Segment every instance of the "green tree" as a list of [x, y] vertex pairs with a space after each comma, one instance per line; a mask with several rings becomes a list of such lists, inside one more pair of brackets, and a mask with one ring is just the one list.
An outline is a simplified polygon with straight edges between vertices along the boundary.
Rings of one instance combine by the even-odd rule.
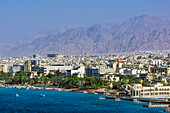
[[22, 71], [19, 71], [15, 73], [14, 79], [14, 83], [19, 84], [24, 84], [29, 81], [29, 77], [28, 77], [26, 72]]

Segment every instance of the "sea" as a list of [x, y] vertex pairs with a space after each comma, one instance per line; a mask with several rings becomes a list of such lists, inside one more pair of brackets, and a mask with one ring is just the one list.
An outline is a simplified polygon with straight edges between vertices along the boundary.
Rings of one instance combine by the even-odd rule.
[[[137, 103], [130, 101], [125, 100], [119, 101], [114, 101], [114, 99], [107, 99], [99, 100], [98, 98], [102, 96], [103, 95], [95, 94], [88, 94], [72, 92], [68, 92], [51, 90], [43, 90], [33, 89], [25, 90], [27, 89], [7, 88], [0, 88], [0, 113], [158, 113], [162, 112], [167, 108], [150, 108], [144, 107], [142, 106], [149, 103], [143, 102], [137, 102]], [[40, 97], [40, 94], [45, 94], [45, 97]], [[16, 95], [17, 94], [20, 96], [16, 97]]]

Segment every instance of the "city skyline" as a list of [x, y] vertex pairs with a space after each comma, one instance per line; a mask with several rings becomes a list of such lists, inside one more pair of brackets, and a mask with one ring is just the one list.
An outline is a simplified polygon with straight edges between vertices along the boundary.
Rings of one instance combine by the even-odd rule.
[[108, 113], [113, 112], [128, 113], [138, 113], [151, 112], [156, 113], [163, 112], [170, 112], [170, 12], [170, 1], [166, 0], [100, 0], [25, 0], [1, 0], [0, 3], [0, 77], [0, 112], [4, 112], [8, 113], [15, 112], [19, 113], [26, 112], [33, 113], [37, 112], [72, 113], [100, 113]]

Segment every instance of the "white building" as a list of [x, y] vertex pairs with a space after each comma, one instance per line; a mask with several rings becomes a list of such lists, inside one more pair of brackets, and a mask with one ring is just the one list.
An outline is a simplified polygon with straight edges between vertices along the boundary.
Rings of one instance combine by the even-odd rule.
[[9, 72], [14, 73], [18, 71], [24, 70], [24, 66], [22, 65], [12, 65], [14, 66], [9, 66]]
[[154, 84], [150, 86], [143, 86], [140, 84], [132, 84], [130, 89], [131, 91], [131, 97], [139, 97], [137, 98], [142, 97], [148, 98], [146, 97], [153, 98], [170, 98], [170, 86], [163, 86], [163, 84], [157, 83], [158, 84]]
[[5, 73], [9, 72], [9, 68], [8, 70], [9, 66], [6, 64], [0, 64], [0, 71], [7, 72]]
[[80, 78], [83, 78], [85, 74], [85, 66], [79, 66], [81, 67], [75, 70], [71, 70], [71, 76], [74, 76], [75, 75]]
[[54, 74], [54, 72], [57, 72], [55, 71], [60, 70], [64, 71], [65, 69], [65, 71], [68, 70], [72, 70], [74, 68], [71, 66], [44, 66], [44, 73], [45, 75], [50, 73]]
[[149, 60], [150, 63], [157, 66], [163, 65], [163, 61], [159, 59], [157, 60]]

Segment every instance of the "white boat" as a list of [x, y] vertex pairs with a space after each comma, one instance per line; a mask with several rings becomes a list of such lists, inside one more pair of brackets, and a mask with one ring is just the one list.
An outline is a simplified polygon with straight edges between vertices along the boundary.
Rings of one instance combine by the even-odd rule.
[[83, 91], [82, 93], [89, 93], [87, 91]]
[[19, 89], [21, 89], [21, 87], [16, 87]]
[[58, 91], [64, 91], [62, 89], [58, 89]]
[[40, 94], [40, 97], [45, 97], [45, 94]]
[[105, 97], [101, 97], [97, 98], [99, 99], [102, 100], [100, 99], [105, 99]]
[[94, 94], [99, 94], [95, 92]]
[[121, 99], [119, 98], [115, 98], [115, 101], [121, 101]]
[[29, 90], [29, 87], [27, 87], [26, 90]]
[[139, 102], [139, 100], [137, 99], [133, 99], [133, 102]]
[[50, 88], [45, 88], [45, 90], [50, 90]]

